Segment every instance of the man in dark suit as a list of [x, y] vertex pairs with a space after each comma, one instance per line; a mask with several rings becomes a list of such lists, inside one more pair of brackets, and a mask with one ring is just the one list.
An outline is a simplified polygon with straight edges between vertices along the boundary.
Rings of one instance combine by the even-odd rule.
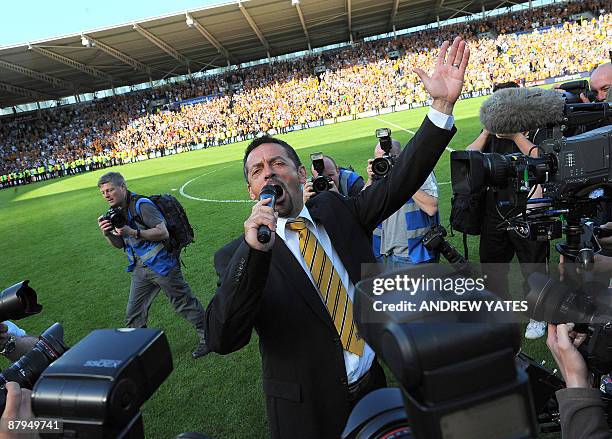
[[[399, 157], [390, 174], [351, 199], [329, 191], [303, 203], [301, 186], [306, 182], [306, 172], [293, 148], [283, 141], [267, 137], [254, 140], [245, 151], [244, 168], [251, 200], [258, 199], [262, 187], [268, 183], [283, 188], [272, 209], [267, 199], [257, 202], [244, 224], [244, 235], [219, 250], [215, 256], [215, 267], [219, 276], [218, 288], [207, 310], [208, 342], [210, 349], [223, 355], [237, 350], [248, 344], [253, 328], [258, 332], [270, 431], [273, 438], [339, 438], [351, 409], [360, 397], [386, 384], [384, 374], [371, 349], [357, 334], [352, 317], [352, 302], [362, 263], [374, 262], [370, 240], [375, 226], [401, 207], [426, 180], [454, 133], [452, 109], [461, 92], [469, 51], [459, 37], [451, 44], [444, 42], [432, 77], [419, 69], [415, 69], [433, 99], [432, 108], [418, 131]], [[259, 225], [267, 225], [272, 232], [270, 241], [264, 245], [256, 239]]]

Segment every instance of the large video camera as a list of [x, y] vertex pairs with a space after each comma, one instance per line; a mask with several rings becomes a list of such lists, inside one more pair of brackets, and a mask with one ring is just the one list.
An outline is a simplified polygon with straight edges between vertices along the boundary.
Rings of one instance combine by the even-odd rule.
[[374, 159], [372, 165], [373, 179], [377, 180], [383, 178], [388, 174], [395, 163], [395, 157], [390, 154], [392, 146], [391, 130], [388, 128], [380, 128], [376, 130], [375, 134], [379, 142], [381, 148], [385, 154], [381, 157]]
[[[518, 153], [510, 154], [484, 153], [473, 151], [456, 151], [451, 153], [451, 178], [454, 193], [466, 195], [476, 194], [486, 187], [501, 189], [507, 188], [510, 195], [508, 200], [497, 200], [499, 206], [513, 208], [507, 216], [500, 215], [500, 222], [526, 239], [542, 241], [560, 238], [563, 232], [567, 235], [567, 243], [557, 245], [557, 250], [571, 261], [576, 261], [585, 244], [598, 250], [595, 237], [597, 232], [588, 220], [596, 215], [598, 205], [612, 196], [612, 103], [590, 103], [586, 104], [565, 104], [563, 123], [547, 128], [553, 134], [537, 146], [537, 158]], [[539, 183], [543, 188], [542, 198], [530, 199]], [[582, 132], [592, 124], [600, 125], [595, 129]], [[566, 138], [568, 132], [581, 132]]]

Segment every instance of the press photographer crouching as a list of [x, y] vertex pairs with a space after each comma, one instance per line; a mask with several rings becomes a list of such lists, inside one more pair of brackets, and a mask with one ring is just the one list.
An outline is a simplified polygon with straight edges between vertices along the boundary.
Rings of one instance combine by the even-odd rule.
[[[422, 185], [402, 207], [381, 223], [374, 230], [372, 242], [374, 257], [380, 262], [385, 262], [390, 265], [398, 267], [406, 265], [435, 262], [439, 261], [439, 253], [435, 250], [426, 248], [423, 244], [423, 239], [430, 227], [439, 224], [438, 203], [438, 184], [433, 170]], [[391, 138], [391, 130], [387, 128], [376, 129], [376, 135], [378, 142], [374, 149], [374, 159], [369, 159], [367, 168], [368, 180], [365, 187], [369, 187], [375, 181], [385, 178], [394, 165], [396, 157], [400, 154], [402, 149], [400, 142]]]

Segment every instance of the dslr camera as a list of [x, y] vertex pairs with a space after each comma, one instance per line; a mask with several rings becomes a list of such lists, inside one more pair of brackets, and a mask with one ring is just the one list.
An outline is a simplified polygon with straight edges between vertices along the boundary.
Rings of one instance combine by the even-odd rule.
[[127, 217], [124, 210], [120, 207], [110, 207], [107, 211], [103, 216], [103, 219], [111, 222], [112, 226], [116, 228], [120, 228], [124, 227], [127, 223]]
[[385, 153], [382, 157], [374, 159], [372, 166], [373, 178], [376, 180], [383, 178], [387, 175], [395, 163], [395, 157], [390, 154], [390, 151], [392, 147], [391, 130], [388, 128], [378, 128], [375, 133], [381, 147]]
[[318, 176], [313, 178], [312, 182], [315, 193], [319, 193], [330, 190], [333, 187], [331, 178], [327, 176], [323, 175], [324, 170], [325, 166], [323, 153], [320, 152], [311, 154], [311, 159], [313, 167], [316, 172]]

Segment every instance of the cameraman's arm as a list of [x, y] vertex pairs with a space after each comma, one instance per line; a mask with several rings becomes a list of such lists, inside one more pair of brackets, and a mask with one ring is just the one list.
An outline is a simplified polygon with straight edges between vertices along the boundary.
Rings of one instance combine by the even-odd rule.
[[117, 248], [124, 249], [124, 244], [123, 239], [118, 235], [114, 233], [114, 228], [109, 220], [105, 220], [103, 216], [100, 216], [98, 219], [99, 226], [104, 236], [109, 244]]
[[425, 182], [418, 191], [416, 191], [412, 198], [417, 206], [429, 216], [434, 216], [438, 211], [438, 195], [439, 195], [437, 183], [433, 172], [431, 173]]
[[556, 325], [548, 324], [547, 344], [564, 378], [567, 388], [556, 392], [559, 407], [562, 435], [562, 439], [601, 439], [610, 437], [609, 429], [606, 422], [600, 393], [599, 389], [589, 387], [588, 370], [585, 361], [576, 348], [585, 340], [584, 334], [577, 334], [571, 331], [573, 324], [562, 324]]
[[479, 136], [469, 145], [465, 149], [468, 150], [482, 151], [486, 144], [487, 140], [487, 139], [490, 134], [486, 129], [483, 129]]
[[429, 216], [433, 216], [437, 213], [438, 209], [438, 199], [428, 194], [421, 190], [418, 190], [412, 197], [416, 205]]
[[[144, 229], [140, 229], [140, 239], [151, 241], [161, 241], [168, 239], [169, 235], [164, 218], [158, 208], [152, 202], [142, 202], [140, 205], [140, 213], [143, 222], [148, 228]], [[126, 226], [116, 231], [123, 236], [130, 236], [134, 238], [138, 238], [138, 231], [126, 225]]]

